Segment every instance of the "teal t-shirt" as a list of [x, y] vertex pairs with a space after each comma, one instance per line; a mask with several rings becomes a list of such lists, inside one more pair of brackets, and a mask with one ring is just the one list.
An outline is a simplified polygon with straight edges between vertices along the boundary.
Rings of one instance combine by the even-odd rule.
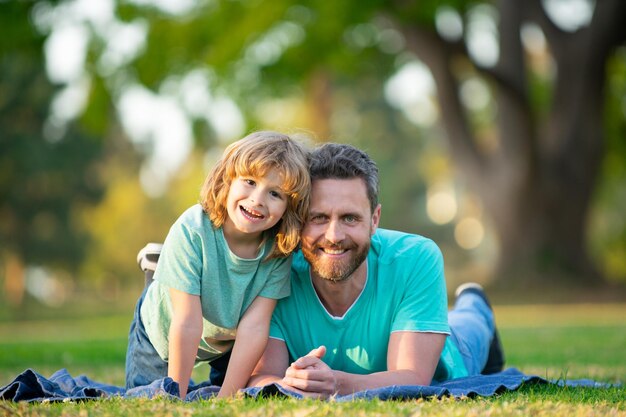
[[238, 322], [252, 302], [258, 296], [275, 299], [286, 297], [290, 292], [289, 276], [291, 263], [291, 257], [262, 261], [271, 249], [273, 239], [268, 239], [255, 259], [243, 259], [231, 252], [224, 237], [222, 228], [215, 228], [200, 205], [195, 205], [183, 213], [171, 228], [165, 240], [152, 283], [148, 289], [140, 312], [142, 321], [151, 342], [163, 360], [168, 360], [168, 336], [172, 315], [169, 287], [200, 297], [203, 317], [203, 333], [197, 356], [198, 361], [211, 360], [230, 350], [233, 346]]
[[[305, 355], [312, 349], [324, 344], [328, 351], [322, 360], [333, 369], [356, 374], [367, 374], [387, 370], [387, 353], [390, 334], [396, 331], [428, 332], [450, 334], [447, 318], [447, 297], [442, 254], [434, 242], [424, 237], [393, 231], [379, 229], [373, 237], [367, 259], [368, 270], [367, 281], [361, 294], [343, 317], [332, 317], [319, 300], [311, 281], [309, 265], [300, 251], [294, 255], [291, 279], [292, 295], [278, 302], [272, 318], [270, 337], [285, 340], [291, 361]], [[441, 381], [468, 375], [458, 348], [447, 338], [435, 375], [434, 380]]]

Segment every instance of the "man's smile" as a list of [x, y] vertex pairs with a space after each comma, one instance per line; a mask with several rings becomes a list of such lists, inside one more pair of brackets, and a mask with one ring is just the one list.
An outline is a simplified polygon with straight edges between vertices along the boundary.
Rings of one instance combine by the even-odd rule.
[[328, 255], [340, 255], [348, 251], [348, 249], [342, 248], [328, 248], [320, 247], [319, 250]]

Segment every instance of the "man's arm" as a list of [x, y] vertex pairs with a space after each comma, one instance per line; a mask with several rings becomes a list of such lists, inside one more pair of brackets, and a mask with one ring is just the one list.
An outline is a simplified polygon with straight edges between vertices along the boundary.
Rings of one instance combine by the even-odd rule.
[[265, 351], [254, 370], [247, 386], [263, 386], [275, 382], [281, 382], [284, 376], [285, 372], [289, 366], [289, 354], [285, 342], [279, 339], [269, 338]]
[[388, 370], [365, 375], [347, 373], [330, 369], [321, 359], [325, 352], [325, 348], [315, 349], [306, 356], [298, 359], [289, 367], [282, 382], [285, 386], [296, 388], [308, 396], [320, 397], [324, 398], [336, 394], [344, 395], [353, 393], [358, 391], [392, 385], [430, 385], [446, 338], [445, 334], [432, 333], [404, 332], [393, 332], [390, 337], [387, 361]]
[[240, 389], [245, 387], [250, 377], [252, 372], [264, 351], [268, 342], [269, 325], [272, 313], [276, 304], [276, 300], [260, 296], [258, 295], [244, 314], [238, 326], [235, 340], [225, 377], [224, 382], [218, 394], [218, 397], [226, 397], [233, 396]]

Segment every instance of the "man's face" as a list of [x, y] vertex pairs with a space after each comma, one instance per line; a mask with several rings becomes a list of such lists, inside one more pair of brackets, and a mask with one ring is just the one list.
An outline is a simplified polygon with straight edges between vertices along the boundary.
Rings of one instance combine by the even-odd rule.
[[313, 273], [324, 279], [335, 281], [341, 281], [349, 278], [356, 269], [365, 261], [370, 245], [371, 236], [377, 228], [380, 216], [380, 204], [372, 214], [367, 196], [365, 183], [362, 179], [332, 179], [316, 180], [312, 183], [310, 212], [302, 232], [302, 251], [306, 260], [310, 263]]

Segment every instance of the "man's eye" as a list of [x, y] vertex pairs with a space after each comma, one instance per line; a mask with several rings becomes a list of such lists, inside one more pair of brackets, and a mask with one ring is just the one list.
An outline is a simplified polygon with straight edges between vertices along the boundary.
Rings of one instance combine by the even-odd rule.
[[322, 223], [325, 219], [325, 217], [321, 215], [314, 215], [309, 218], [309, 221], [313, 223]]
[[349, 215], [344, 217], [344, 221], [347, 223], [353, 223], [357, 221], [357, 217], [355, 216]]

